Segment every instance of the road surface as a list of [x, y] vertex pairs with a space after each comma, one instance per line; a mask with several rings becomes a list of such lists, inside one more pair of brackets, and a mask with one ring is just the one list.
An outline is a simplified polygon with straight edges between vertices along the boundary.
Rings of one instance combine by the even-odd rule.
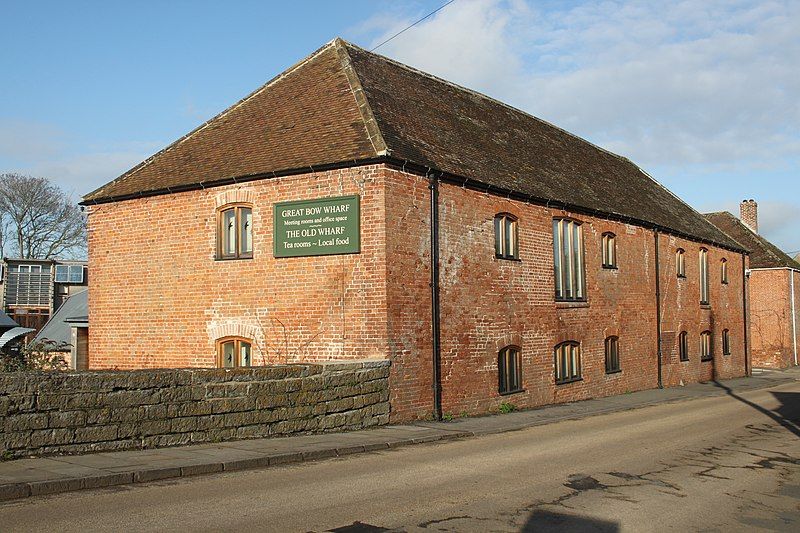
[[345, 532], [395, 531], [696, 531], [738, 531], [771, 530], [800, 531], [800, 382], [767, 390], [667, 404], [465, 440], [413, 446], [310, 463], [253, 471], [237, 472], [33, 498], [0, 504], [0, 531], [88, 531], [225, 530]]

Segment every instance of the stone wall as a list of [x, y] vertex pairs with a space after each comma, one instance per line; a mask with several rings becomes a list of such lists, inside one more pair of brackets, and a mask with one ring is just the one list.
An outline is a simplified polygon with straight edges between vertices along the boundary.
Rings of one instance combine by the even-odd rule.
[[365, 361], [276, 366], [229, 370], [199, 369], [82, 372], [78, 373], [0, 373], [0, 457], [7, 459], [33, 455], [63, 454], [146, 448], [316, 432], [350, 430], [386, 424], [389, 418], [388, 385], [389, 361]]

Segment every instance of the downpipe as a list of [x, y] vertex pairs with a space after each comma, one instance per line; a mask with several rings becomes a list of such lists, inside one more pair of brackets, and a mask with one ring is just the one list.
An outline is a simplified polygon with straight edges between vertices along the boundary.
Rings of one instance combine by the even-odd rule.
[[660, 252], [659, 233], [656, 229], [654, 232], [655, 242], [655, 290], [656, 294], [657, 330], [657, 372], [658, 388], [663, 389], [662, 372], [662, 333], [661, 318], [662, 320], [661, 305], [660, 278]]
[[794, 364], [796, 367], [798, 364], [797, 337], [797, 317], [795, 293], [795, 271], [790, 269], [791, 289], [791, 302], [792, 322], [793, 342]]
[[441, 360], [440, 308], [440, 285], [439, 280], [440, 276], [439, 257], [439, 179], [432, 173], [429, 177], [430, 203], [430, 218], [431, 222], [430, 233], [431, 278], [430, 285], [431, 290], [432, 322], [432, 382], [434, 416], [436, 420], [442, 420]]

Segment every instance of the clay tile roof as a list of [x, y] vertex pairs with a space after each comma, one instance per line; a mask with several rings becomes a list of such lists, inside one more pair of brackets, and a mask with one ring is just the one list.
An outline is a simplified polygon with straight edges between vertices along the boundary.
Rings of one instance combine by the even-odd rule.
[[800, 264], [769, 241], [760, 235], [754, 232], [744, 224], [734, 215], [729, 212], [717, 212], [704, 215], [708, 220], [750, 252], [750, 268], [791, 268], [800, 270]]
[[85, 196], [84, 203], [103, 202], [228, 183], [235, 179], [261, 178], [330, 166], [382, 160], [408, 162], [489, 187], [545, 203], [610, 216], [738, 250], [740, 246], [629, 160], [600, 148], [553, 125], [493, 99], [336, 39], [205, 124], [108, 184]]

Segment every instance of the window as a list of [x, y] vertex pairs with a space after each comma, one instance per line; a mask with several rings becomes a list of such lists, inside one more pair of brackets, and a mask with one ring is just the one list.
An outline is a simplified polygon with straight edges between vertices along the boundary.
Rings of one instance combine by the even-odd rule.
[[242, 338], [228, 338], [218, 341], [218, 367], [225, 368], [248, 367], [252, 365], [252, 344], [250, 340]]
[[701, 341], [701, 361], [710, 361], [713, 357], [712, 346], [712, 334], [708, 331], [704, 331], [701, 335], [700, 339]]
[[518, 259], [518, 236], [517, 219], [513, 215], [502, 213], [495, 216], [494, 220], [495, 240], [495, 250], [497, 258], [510, 259]]
[[721, 283], [724, 284], [728, 284], [728, 275], [727, 260], [723, 258], [721, 261], [720, 265], [721, 271]]
[[612, 233], [608, 232], [602, 235], [602, 268], [613, 269], [617, 268], [617, 266], [616, 236]]
[[582, 229], [580, 222], [568, 219], [553, 219], [555, 294], [556, 300], [565, 301], [585, 301], [585, 288], [583, 244]]
[[498, 355], [499, 391], [500, 394], [507, 394], [521, 391], [522, 387], [521, 368], [522, 364], [521, 359], [521, 352], [519, 348], [512, 346], [501, 349]]
[[722, 345], [723, 355], [730, 355], [730, 335], [728, 329], [724, 329], [722, 336]]
[[685, 250], [679, 248], [676, 252], [676, 267], [677, 277], [682, 278], [686, 278], [685, 267]]
[[689, 361], [689, 353], [688, 334], [686, 331], [682, 331], [679, 336], [679, 357], [680, 361]]
[[701, 296], [700, 299], [700, 303], [704, 305], [709, 305], [709, 283], [708, 260], [708, 252], [705, 248], [701, 248], [699, 253], [700, 285]]
[[55, 282], [60, 283], [82, 283], [83, 281], [84, 267], [81, 265], [55, 265]]
[[573, 341], [568, 341], [557, 346], [554, 353], [555, 357], [555, 378], [556, 384], [566, 383], [581, 380], [581, 365], [580, 344]]
[[10, 272], [28, 273], [39, 274], [42, 270], [41, 265], [10, 265]]
[[619, 359], [619, 346], [618, 337], [612, 336], [605, 339], [605, 363], [606, 373], [615, 373], [621, 371]]
[[251, 258], [253, 250], [252, 241], [252, 211], [250, 207], [237, 205], [224, 208], [219, 212], [218, 221], [217, 256], [221, 259], [230, 259]]

